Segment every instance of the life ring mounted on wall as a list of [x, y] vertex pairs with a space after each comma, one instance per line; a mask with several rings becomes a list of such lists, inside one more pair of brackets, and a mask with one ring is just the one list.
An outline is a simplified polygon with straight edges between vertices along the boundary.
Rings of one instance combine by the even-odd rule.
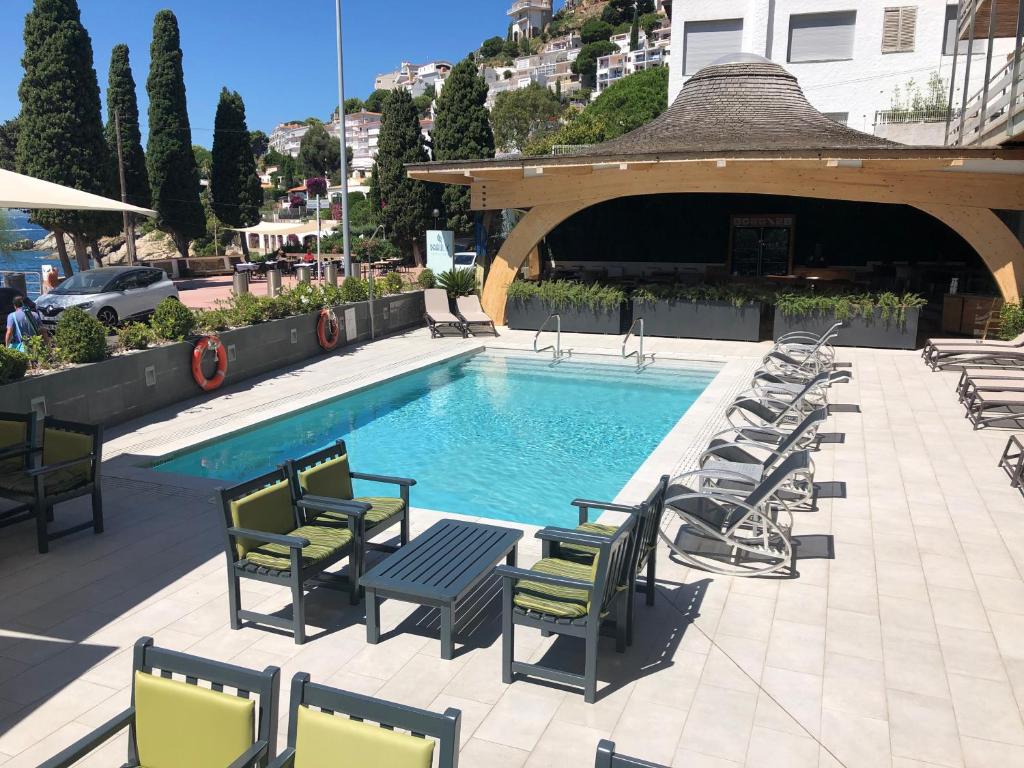
[[319, 344], [323, 350], [330, 351], [336, 348], [340, 340], [341, 332], [341, 328], [337, 319], [332, 310], [325, 308], [321, 310], [317, 325], [317, 335]]
[[[195, 346], [192, 357], [192, 372], [195, 382], [205, 391], [213, 391], [222, 385], [226, 377], [228, 361], [226, 348], [221, 342], [218, 336], [203, 336]], [[202, 371], [202, 363], [207, 351], [213, 351], [216, 357], [217, 365], [215, 374], [209, 380]]]

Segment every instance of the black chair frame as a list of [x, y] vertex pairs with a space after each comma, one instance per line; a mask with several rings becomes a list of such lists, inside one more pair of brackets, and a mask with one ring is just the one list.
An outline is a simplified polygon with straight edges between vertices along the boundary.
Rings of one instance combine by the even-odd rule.
[[[175, 674], [183, 677], [186, 684], [197, 685], [200, 680], [210, 683], [211, 690], [223, 692], [224, 687], [233, 688], [239, 697], [248, 699], [252, 695], [257, 696], [257, 734], [253, 745], [235, 760], [229, 768], [262, 768], [276, 752], [280, 669], [270, 665], [261, 672], [242, 667], [156, 647], [151, 637], [142, 637], [135, 643], [132, 670], [152, 674], [158, 669], [160, 677], [172, 679]], [[131, 706], [41, 765], [40, 768], [68, 768], [127, 727], [129, 731], [127, 768], [138, 767], [139, 761], [135, 728], [135, 695], [133, 674]]]
[[388, 730], [400, 729], [420, 738], [430, 737], [438, 740], [437, 768], [458, 768], [461, 711], [450, 707], [442, 714], [336, 689], [310, 682], [310, 675], [300, 671], [292, 679], [289, 708], [288, 746], [273, 762], [269, 768], [293, 768], [296, 757], [297, 731], [297, 714], [300, 706], [314, 707], [329, 714], [338, 714], [359, 721], [371, 721]]
[[657, 764], [615, 753], [615, 743], [604, 738], [598, 744], [594, 767], [599, 768], [665, 768]]

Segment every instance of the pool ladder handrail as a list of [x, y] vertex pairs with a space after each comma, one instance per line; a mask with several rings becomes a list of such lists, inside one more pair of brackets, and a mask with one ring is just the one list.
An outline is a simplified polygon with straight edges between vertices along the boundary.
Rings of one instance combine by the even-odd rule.
[[[648, 357], [644, 353], [644, 318], [641, 317], [634, 320], [623, 340], [622, 345], [621, 352], [623, 359], [628, 359], [635, 356], [637, 360], [637, 370], [642, 369]], [[627, 354], [626, 349], [628, 343], [633, 334], [638, 323], [639, 325], [639, 334], [637, 337], [639, 341], [639, 348]], [[653, 355], [649, 355], [650, 359], [653, 361]]]
[[[553, 352], [553, 361], [558, 362], [561, 358], [570, 354], [569, 352], [562, 352], [561, 347], [561, 319], [559, 313], [552, 313], [546, 319], [536, 333], [533, 342], [533, 349], [536, 354], [551, 349]], [[556, 335], [555, 344], [546, 346], [542, 348], [538, 348], [538, 340], [541, 334], [552, 319], [556, 319]]]

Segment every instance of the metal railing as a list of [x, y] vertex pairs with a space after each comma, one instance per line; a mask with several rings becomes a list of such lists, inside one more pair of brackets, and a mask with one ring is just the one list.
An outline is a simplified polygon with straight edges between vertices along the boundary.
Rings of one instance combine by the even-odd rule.
[[1018, 50], [1010, 58], [1006, 65], [993, 74], [986, 84], [967, 99], [967, 103], [958, 120], [951, 120], [948, 145], [962, 145], [985, 141], [998, 129], [999, 133], [1012, 137], [1024, 129], [1024, 51]]
[[[635, 356], [637, 360], [637, 366], [638, 370], [644, 367], [644, 364], [647, 358], [644, 353], [644, 319], [641, 317], [634, 320], [623, 340], [622, 344], [621, 353], [623, 359], [628, 359]], [[634, 334], [634, 330], [639, 323], [639, 333], [637, 337], [639, 341], [639, 348], [627, 354], [626, 350], [628, 342]]]
[[[533, 342], [533, 349], [536, 354], [551, 349], [553, 352], [553, 361], [557, 362], [564, 356], [568, 356], [568, 352], [563, 353], [561, 349], [561, 323], [560, 314], [556, 313], [552, 313], [546, 319], [536, 333]], [[538, 348], [538, 341], [541, 334], [546, 328], [548, 324], [552, 319], [556, 319], [556, 333], [555, 344], [546, 346], [542, 348]]]
[[580, 145], [553, 145], [551, 153], [553, 155], [568, 155], [573, 153], [587, 150], [596, 145], [589, 144], [582, 144]]
[[945, 106], [920, 109], [895, 109], [876, 111], [874, 122], [877, 125], [918, 123], [925, 122], [945, 122], [950, 116], [950, 109]]

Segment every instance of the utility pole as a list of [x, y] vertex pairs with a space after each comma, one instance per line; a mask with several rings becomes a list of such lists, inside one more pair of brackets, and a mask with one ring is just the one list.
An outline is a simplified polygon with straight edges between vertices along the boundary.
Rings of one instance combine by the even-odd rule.
[[[119, 177], [122, 203], [127, 203], [126, 185], [123, 158], [119, 115], [119, 111], [115, 110], [114, 115]], [[136, 256], [134, 230], [134, 221], [133, 214], [123, 210], [123, 225], [125, 233], [128, 265], [132, 267], [136, 262]]]

